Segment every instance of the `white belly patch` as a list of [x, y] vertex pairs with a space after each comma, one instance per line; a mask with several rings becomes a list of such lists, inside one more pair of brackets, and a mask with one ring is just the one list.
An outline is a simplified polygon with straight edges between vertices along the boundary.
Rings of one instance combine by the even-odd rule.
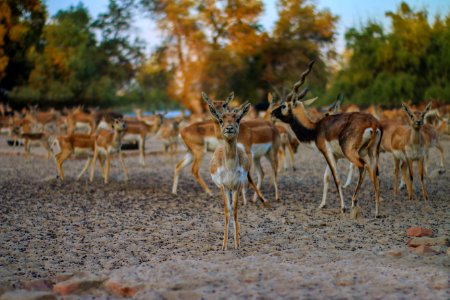
[[271, 143], [263, 143], [259, 144], [253, 144], [251, 147], [251, 152], [253, 157], [260, 157], [265, 155], [270, 149], [272, 145]]
[[92, 156], [93, 154], [93, 150], [90, 148], [85, 148], [75, 147], [74, 150], [74, 155], [77, 156], [82, 156], [80, 157], [87, 156]]
[[205, 140], [205, 146], [207, 151], [215, 151], [215, 150], [219, 144], [219, 140], [215, 137], [206, 137]]
[[241, 186], [247, 184], [247, 172], [241, 167], [236, 168], [238, 169], [233, 170], [229, 170], [221, 166], [215, 173], [211, 175], [214, 182], [218, 187], [223, 186], [226, 188], [234, 190], [238, 189]]
[[342, 149], [340, 145], [338, 140], [333, 140], [329, 142], [326, 142], [326, 146], [329, 152], [333, 153], [336, 158], [344, 158], [344, 153], [343, 155]]

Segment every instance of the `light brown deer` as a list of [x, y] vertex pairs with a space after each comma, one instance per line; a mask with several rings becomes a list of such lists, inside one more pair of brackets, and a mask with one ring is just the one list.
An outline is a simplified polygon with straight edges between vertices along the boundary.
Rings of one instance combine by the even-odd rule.
[[[82, 170], [77, 177], [77, 181], [83, 175], [90, 165], [94, 154], [96, 135], [94, 134], [90, 135], [88, 134], [72, 134], [67, 136], [60, 136], [56, 138], [52, 143], [52, 148], [57, 168], [57, 178], [64, 180], [65, 178], [63, 167], [65, 161], [72, 156], [83, 157], [87, 157], [86, 163]], [[99, 156], [99, 162], [103, 170], [103, 162]]]
[[87, 113], [83, 111], [81, 105], [69, 113], [67, 117], [67, 130], [69, 134], [74, 132], [78, 130], [85, 131], [89, 134], [93, 134], [96, 130], [97, 122], [97, 117], [92, 113]]
[[[217, 147], [213, 155], [210, 165], [210, 170], [211, 176], [214, 182], [221, 190], [224, 202], [224, 236], [222, 249], [227, 250], [229, 224], [231, 217], [233, 217], [235, 250], [239, 247], [240, 243], [239, 235], [240, 227], [238, 220], [238, 202], [239, 192], [249, 183], [254, 187], [256, 192], [260, 191], [254, 185], [250, 172], [251, 160], [247, 155], [245, 149], [239, 145], [237, 139], [239, 134], [240, 122], [248, 111], [250, 106], [249, 103], [243, 105], [239, 108], [222, 112], [218, 111], [209, 102], [211, 115], [220, 123], [221, 134], [223, 138], [223, 143]], [[268, 202], [258, 193], [259, 199], [268, 207]]]
[[[261, 120], [243, 120], [240, 125], [240, 129], [238, 139], [238, 143], [242, 144], [248, 156], [252, 159], [258, 174], [258, 182], [262, 182], [263, 176], [262, 168], [260, 165], [260, 158], [265, 155], [269, 160], [272, 174], [271, 178], [275, 188], [275, 198], [279, 200], [278, 188], [276, 184], [277, 176], [278, 162], [276, 157], [279, 146], [279, 134], [277, 129], [270, 122]], [[193, 123], [185, 127], [180, 129], [180, 134], [183, 141], [187, 148], [187, 152], [183, 159], [176, 165], [174, 175], [172, 193], [177, 194], [178, 181], [181, 170], [192, 163], [192, 174], [208, 195], [212, 194], [210, 190], [199, 174], [199, 165], [204, 156], [207, 151], [214, 151], [222, 138], [220, 134], [218, 122], [212, 120]], [[220, 112], [228, 108], [228, 104], [233, 98], [235, 94], [231, 93], [226, 101], [213, 101], [205, 94], [202, 96], [209, 106]], [[244, 203], [246, 202], [245, 191], [244, 193]]]
[[[413, 191], [412, 187], [413, 175], [413, 162], [418, 161], [418, 172], [422, 190], [422, 195], [425, 200], [428, 200], [428, 196], [424, 180], [424, 160], [427, 153], [427, 145], [426, 147], [427, 133], [423, 130], [425, 114], [431, 109], [431, 103], [428, 104], [423, 112], [417, 111], [413, 111], [404, 103], [402, 103], [402, 108], [406, 114], [409, 120], [409, 124], [397, 126], [393, 131], [391, 139], [392, 152], [395, 158], [400, 161], [403, 180], [406, 184], [409, 199], [413, 200]], [[398, 177], [396, 173], [394, 177]]]
[[158, 114], [158, 118], [151, 124], [138, 120], [133, 121], [129, 119], [126, 123], [125, 136], [124, 134], [123, 140], [129, 142], [137, 142], [139, 150], [140, 158], [140, 164], [145, 167], [145, 143], [147, 138], [155, 135], [160, 129], [163, 122], [163, 116]]
[[36, 145], [42, 146], [47, 152], [47, 158], [50, 159], [52, 154], [49, 139], [50, 135], [46, 132], [32, 133], [34, 132], [28, 132], [23, 129], [23, 126], [19, 125], [20, 126], [14, 126], [12, 130], [12, 134], [11, 135], [15, 141], [14, 144], [18, 145], [18, 141], [20, 138], [23, 142], [24, 146], [25, 159], [29, 159], [30, 150], [31, 146]]
[[125, 135], [126, 124], [124, 120], [120, 119], [114, 119], [112, 126], [113, 130], [100, 130], [96, 135], [94, 154], [91, 164], [90, 180], [92, 183], [94, 176], [95, 162], [99, 156], [101, 161], [105, 161], [105, 165], [103, 169], [103, 173], [104, 183], [107, 184], [109, 180], [110, 164], [112, 155], [117, 154], [119, 158], [125, 177], [125, 181], [128, 181], [128, 171], [124, 161], [123, 154], [121, 150], [122, 140], [124, 133]]
[[[352, 198], [352, 213], [353, 217], [358, 217], [357, 197], [367, 169], [373, 184], [375, 193], [375, 216], [379, 217], [379, 198], [380, 194], [378, 172], [378, 162], [382, 131], [381, 124], [371, 115], [359, 112], [345, 113], [327, 116], [317, 121], [313, 121], [309, 119], [302, 100], [309, 89], [305, 89], [299, 93], [299, 89], [312, 68], [314, 61], [312, 61], [305, 72], [301, 75], [301, 79], [295, 84], [291, 93], [272, 110], [272, 116], [290, 125], [300, 142], [309, 142], [314, 141], [317, 147], [327, 162], [327, 167], [324, 176], [324, 188], [322, 201], [320, 208], [326, 206], [326, 195], [331, 172], [340, 198], [341, 212], [345, 212], [346, 208], [337, 169], [337, 159], [345, 158], [358, 167], [359, 171], [359, 180]], [[293, 111], [295, 107], [299, 108], [297, 116], [294, 116]]]

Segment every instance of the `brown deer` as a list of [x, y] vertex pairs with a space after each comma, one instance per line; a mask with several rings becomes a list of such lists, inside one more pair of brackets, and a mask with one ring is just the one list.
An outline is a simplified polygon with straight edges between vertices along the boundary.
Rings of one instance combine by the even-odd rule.
[[163, 116], [158, 114], [158, 118], [151, 124], [138, 120], [129, 120], [125, 123], [127, 124], [125, 131], [125, 134], [122, 140], [129, 142], [136, 142], [138, 143], [140, 158], [140, 164], [145, 167], [145, 143], [147, 137], [155, 135], [160, 129], [163, 122]]
[[[425, 116], [431, 108], [431, 103], [428, 104], [423, 112], [419, 111], [413, 111], [404, 103], [402, 103], [402, 108], [409, 120], [409, 125], [400, 125], [395, 128], [392, 134], [391, 140], [392, 152], [395, 158], [400, 161], [403, 180], [406, 184], [409, 199], [413, 200], [413, 191], [412, 187], [413, 175], [413, 162], [418, 161], [418, 168], [419, 178], [422, 189], [422, 195], [425, 200], [429, 200], [424, 181], [424, 162], [427, 150], [426, 140], [429, 138], [426, 131], [423, 130]], [[398, 177], [396, 173], [394, 177]]]
[[117, 154], [119, 158], [125, 177], [125, 181], [129, 180], [128, 179], [128, 171], [124, 161], [123, 154], [121, 150], [122, 140], [124, 133], [125, 135], [126, 124], [124, 120], [120, 119], [114, 119], [112, 126], [112, 130], [100, 130], [96, 135], [94, 154], [91, 164], [90, 180], [92, 183], [94, 176], [95, 162], [99, 156], [100, 160], [98, 161], [105, 161], [105, 165], [103, 169], [103, 173], [104, 183], [107, 184], [109, 180], [110, 164], [112, 155]]
[[[52, 143], [52, 148], [57, 168], [57, 178], [64, 180], [65, 178], [63, 169], [63, 165], [65, 161], [73, 155], [79, 157], [88, 157], [84, 167], [77, 177], [77, 181], [83, 175], [90, 165], [93, 157], [95, 146], [96, 135], [94, 134], [91, 135], [87, 134], [73, 134], [66, 136], [60, 136], [54, 139]], [[99, 162], [103, 170], [103, 161], [99, 158]]]
[[[270, 122], [261, 120], [243, 120], [240, 124], [240, 129], [238, 139], [238, 143], [243, 145], [248, 157], [252, 158], [256, 170], [258, 174], [258, 182], [260, 183], [263, 178], [262, 168], [260, 165], [260, 157], [265, 156], [269, 159], [272, 175], [272, 182], [275, 188], [275, 196], [277, 200], [279, 199], [278, 188], [276, 184], [277, 172], [278, 167], [277, 154], [279, 146], [279, 134], [277, 129]], [[172, 193], [176, 194], [180, 172], [185, 167], [192, 164], [192, 174], [208, 195], [212, 194], [210, 190], [199, 174], [199, 165], [204, 156], [207, 151], [214, 151], [222, 138], [220, 134], [218, 123], [213, 120], [195, 122], [185, 127], [180, 129], [180, 134], [183, 141], [187, 148], [187, 152], [183, 159], [176, 165], [174, 175]], [[203, 99], [207, 102], [209, 106], [220, 112], [227, 109], [230, 101], [235, 97], [232, 92], [228, 97], [226, 101], [213, 101], [205, 94], [202, 95]], [[244, 203], [246, 202], [245, 191], [244, 193]]]
[[[224, 236], [222, 249], [226, 251], [227, 247], [229, 223], [232, 215], [234, 226], [234, 234], [235, 250], [239, 247], [240, 242], [239, 238], [238, 205], [239, 192], [249, 183], [258, 191], [253, 182], [250, 173], [251, 160], [247, 155], [245, 149], [239, 145], [237, 139], [239, 134], [240, 124], [241, 120], [249, 110], [250, 104], [247, 103], [236, 109], [221, 112], [216, 110], [212, 103], [208, 102], [211, 114], [218, 121], [223, 139], [223, 143], [215, 149], [210, 165], [210, 170], [211, 176], [214, 182], [221, 190], [224, 202]], [[268, 202], [258, 193], [259, 199], [268, 207]]]
[[[272, 110], [271, 116], [290, 125], [300, 142], [310, 142], [314, 141], [317, 147], [327, 161], [327, 167], [324, 176], [324, 191], [320, 209], [326, 205], [326, 195], [331, 172], [340, 198], [341, 212], [345, 212], [346, 208], [337, 169], [337, 159], [346, 158], [359, 169], [359, 180], [352, 198], [352, 213], [353, 217], [358, 217], [357, 196], [364, 178], [366, 167], [372, 181], [375, 192], [375, 216], [379, 217], [379, 195], [378, 161], [381, 139], [383, 131], [380, 123], [372, 115], [359, 112], [337, 114], [327, 116], [317, 121], [313, 121], [309, 119], [302, 100], [309, 89], [305, 89], [299, 94], [298, 90], [311, 70], [314, 63], [312, 60], [305, 72], [301, 75], [301, 79], [295, 84], [290, 94], [276, 106]], [[295, 107], [299, 108], [297, 116], [294, 116], [293, 111]]]

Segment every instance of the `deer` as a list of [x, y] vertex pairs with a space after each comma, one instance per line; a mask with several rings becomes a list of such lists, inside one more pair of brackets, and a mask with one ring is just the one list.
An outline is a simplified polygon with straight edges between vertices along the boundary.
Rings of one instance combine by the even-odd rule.
[[167, 155], [170, 155], [170, 160], [172, 163], [174, 155], [178, 149], [178, 139], [181, 120], [175, 119], [177, 120], [166, 121], [161, 127], [161, 138], [163, 143], [164, 149], [163, 147], [164, 153], [164, 158], [167, 159]]
[[[210, 173], [213, 181], [220, 189], [223, 197], [224, 205], [224, 233], [222, 250], [227, 250], [229, 224], [232, 215], [233, 216], [234, 232], [234, 245], [237, 250], [240, 245], [239, 233], [240, 229], [240, 225], [238, 221], [238, 203], [239, 193], [246, 184], [251, 184], [258, 193], [259, 189], [255, 185], [250, 174], [251, 160], [247, 155], [243, 146], [238, 143], [238, 139], [241, 119], [249, 112], [250, 103], [246, 103], [237, 109], [227, 110], [221, 112], [216, 110], [212, 103], [208, 102], [209, 108], [212, 116], [216, 119], [219, 124], [222, 137], [222, 144], [216, 147], [210, 163]], [[259, 198], [265, 206], [270, 206], [259, 192], [258, 195]]]
[[151, 124], [138, 120], [127, 120], [126, 125], [125, 134], [123, 138], [124, 141], [137, 141], [139, 149], [140, 161], [141, 166], [146, 166], [145, 159], [145, 142], [147, 137], [155, 135], [160, 129], [164, 119], [164, 115], [158, 115], [158, 119], [155, 119], [153, 123]]
[[104, 162], [104, 166], [102, 169], [103, 179], [104, 177], [104, 183], [107, 184], [109, 180], [110, 164], [112, 155], [117, 154], [119, 158], [125, 177], [125, 181], [128, 181], [128, 171], [126, 166], [124, 160], [123, 154], [121, 150], [122, 143], [122, 139], [125, 133], [126, 127], [126, 122], [122, 119], [114, 119], [112, 125], [112, 130], [100, 130], [96, 135], [95, 141], [94, 154], [91, 162], [90, 179], [92, 183], [94, 176], [95, 162], [98, 158], [102, 168], [102, 161]]
[[[400, 125], [396, 127], [392, 133], [391, 142], [393, 156], [400, 162], [402, 176], [407, 187], [408, 197], [411, 201], [413, 198], [413, 191], [412, 187], [413, 175], [413, 162], [417, 160], [418, 166], [418, 172], [424, 200], [428, 200], [428, 195], [424, 181], [424, 162], [427, 152], [427, 147], [426, 142], [429, 138], [427, 131], [423, 131], [424, 123], [424, 119], [426, 115], [431, 108], [431, 102], [427, 105], [424, 111], [412, 111], [407, 104], [402, 103], [402, 109], [406, 114], [409, 120], [408, 125]], [[395, 177], [399, 177], [397, 167]], [[397, 186], [397, 178], [395, 184]]]
[[[174, 178], [172, 190], [172, 194], [177, 194], [178, 179], [182, 169], [191, 164], [194, 177], [208, 195], [212, 195], [211, 191], [199, 174], [199, 165], [204, 156], [207, 151], [214, 151], [222, 138], [219, 134], [219, 129], [217, 121], [213, 120], [198, 121], [180, 129], [180, 135], [187, 149], [187, 153], [181, 161], [175, 166]], [[272, 174], [271, 178], [275, 188], [275, 198], [279, 201], [278, 187], [276, 183], [277, 179], [277, 175], [278, 163], [276, 155], [279, 147], [279, 134], [276, 128], [270, 122], [259, 120], [254, 120], [244, 121], [240, 122], [240, 129], [238, 139], [238, 143], [243, 145], [248, 157], [252, 158], [252, 165], [254, 162], [258, 177], [258, 182], [262, 181], [264, 174], [260, 165], [260, 159], [263, 155], [269, 158]], [[210, 99], [207, 94], [203, 93], [202, 97], [207, 102], [209, 107], [213, 107], [217, 111], [222, 111], [228, 109], [228, 104], [234, 97], [234, 93], [231, 93], [225, 101], [214, 101]], [[246, 201], [245, 191], [244, 190], [243, 197], [244, 205]]]
[[[57, 180], [58, 178], [63, 182], [65, 178], [63, 169], [63, 165], [66, 160], [72, 156], [82, 157], [86, 156], [88, 157], [85, 164], [83, 168], [77, 177], [77, 180], [79, 180], [89, 167], [91, 163], [93, 157], [95, 146], [96, 134], [80, 134], [74, 133], [66, 136], [59, 136], [53, 140], [51, 148], [52, 148], [57, 169]], [[99, 158], [99, 162], [103, 170], [103, 161]]]
[[[23, 139], [25, 158], [27, 161], [30, 153], [30, 149], [32, 145], [39, 145], [43, 147], [47, 152], [47, 158], [50, 159], [52, 154], [50, 145], [49, 141], [50, 135], [46, 132], [41, 132], [37, 133], [26, 131], [23, 126], [21, 126], [22, 122], [19, 122], [20, 125], [14, 125], [13, 127], [11, 136], [14, 138], [14, 144], [19, 145], [17, 139]], [[27, 122], [24, 123], [27, 124]]]
[[[367, 169], [374, 188], [375, 198], [375, 217], [379, 217], [379, 200], [380, 194], [378, 172], [378, 164], [381, 140], [383, 132], [382, 126], [376, 118], [369, 114], [358, 112], [345, 113], [326, 116], [314, 122], [308, 117], [305, 105], [302, 101], [308, 91], [308, 87], [299, 93], [299, 89], [305, 81], [306, 77], [310, 72], [315, 61], [309, 63], [307, 70], [302, 73], [299, 81], [295, 83], [292, 90], [287, 97], [276, 104], [272, 104], [272, 117], [290, 125], [300, 142], [313, 142], [326, 160], [327, 166], [324, 175], [324, 185], [322, 201], [319, 208], [325, 207], [330, 173], [333, 177], [340, 201], [340, 209], [342, 214], [347, 210], [344, 199], [340, 180], [337, 170], [337, 160], [345, 158], [355, 165], [359, 170], [359, 177], [357, 185], [352, 197], [352, 208], [351, 213], [352, 217], [357, 218], [360, 210], [357, 203], [357, 197]], [[295, 117], [293, 112], [296, 107], [299, 108]]]
[[96, 131], [97, 121], [95, 114], [91, 113], [87, 113], [83, 111], [81, 105], [69, 113], [67, 117], [67, 131], [70, 133], [75, 132], [77, 129], [82, 130], [86, 130], [88, 134], [94, 133]]

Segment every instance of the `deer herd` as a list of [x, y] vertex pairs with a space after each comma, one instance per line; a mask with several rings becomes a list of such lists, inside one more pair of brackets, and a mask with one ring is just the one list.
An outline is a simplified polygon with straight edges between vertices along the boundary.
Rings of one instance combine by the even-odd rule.
[[[265, 173], [261, 162], [262, 158], [266, 158], [276, 201], [281, 199], [278, 183], [279, 173], [288, 169], [297, 172], [294, 165], [295, 155], [300, 143], [313, 143], [324, 158], [325, 164], [322, 199], [319, 208], [325, 208], [330, 178], [334, 181], [342, 214], [347, 211], [343, 190], [351, 184], [353, 173], [358, 169], [358, 180], [351, 199], [351, 216], [356, 219], [359, 215], [358, 194], [367, 172], [373, 188], [375, 204], [375, 217], [380, 216], [380, 174], [379, 161], [380, 153], [392, 153], [394, 174], [394, 193], [398, 194], [401, 187], [406, 185], [408, 199], [413, 199], [414, 161], [416, 165], [423, 199], [429, 200], [426, 184], [429, 180], [428, 165], [430, 149], [436, 148], [440, 155], [440, 172], [444, 172], [444, 151], [440, 141], [444, 134], [450, 134], [448, 117], [450, 113], [449, 105], [438, 106], [430, 102], [423, 105], [413, 106], [403, 103], [400, 109], [384, 110], [373, 104], [362, 112], [356, 105], [342, 106], [343, 96], [339, 95], [334, 103], [326, 109], [319, 110], [310, 106], [317, 98], [305, 99], [309, 89], [300, 89], [314, 66], [313, 60], [287, 94], [281, 96], [276, 90], [274, 95], [268, 94], [269, 108], [258, 117], [250, 117], [251, 105], [247, 102], [239, 106], [233, 105], [234, 93], [230, 94], [225, 101], [213, 100], [205, 93], [201, 95], [210, 113], [201, 120], [192, 120], [185, 116], [169, 119], [160, 114], [144, 115], [141, 110], [136, 110], [134, 118], [110, 111], [95, 109], [89, 111], [79, 107], [73, 109], [40, 111], [35, 107], [30, 107], [19, 112], [12, 110], [8, 105], [0, 104], [0, 129], [3, 134], [9, 135], [13, 146], [24, 145], [26, 160], [29, 156], [31, 146], [36, 144], [46, 149], [48, 158], [55, 158], [57, 179], [65, 180], [63, 164], [71, 157], [83, 157], [87, 160], [77, 178], [78, 180], [90, 168], [89, 181], [93, 181], [97, 165], [105, 184], [109, 182], [111, 160], [118, 158], [125, 181], [129, 178], [123, 151], [124, 144], [135, 143], [139, 152], [139, 164], [146, 166], [145, 147], [148, 138], [163, 140], [165, 158], [168, 153], [172, 162], [178, 150], [178, 145], [181, 140], [185, 147], [183, 158], [175, 165], [172, 193], [177, 195], [179, 178], [182, 170], [190, 165], [193, 177], [208, 195], [213, 193], [200, 175], [200, 166], [207, 152], [213, 152], [209, 170], [212, 180], [220, 190], [224, 201], [224, 228], [223, 249], [227, 248], [229, 222], [234, 223], [234, 247], [239, 247], [239, 224], [238, 219], [239, 197], [242, 196], [242, 206], [247, 203], [246, 191], [249, 185], [253, 190], [252, 203], [258, 198], [263, 205], [270, 207], [269, 201], [261, 192]], [[338, 162], [341, 158], [349, 161], [349, 170], [344, 186], [338, 168]], [[399, 183], [399, 171], [401, 171], [401, 183]]]

